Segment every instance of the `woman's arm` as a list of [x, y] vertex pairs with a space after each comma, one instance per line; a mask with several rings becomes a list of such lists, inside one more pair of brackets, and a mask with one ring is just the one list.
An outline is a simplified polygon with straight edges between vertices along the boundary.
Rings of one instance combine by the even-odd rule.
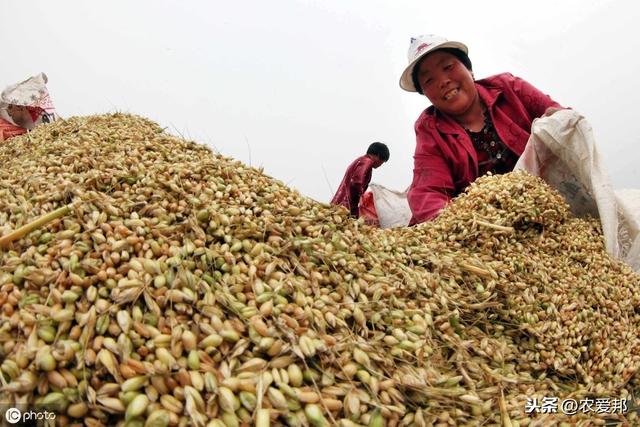
[[530, 115], [532, 120], [543, 116], [548, 112], [551, 114], [559, 109], [564, 109], [564, 107], [529, 83], [523, 79], [509, 74], [513, 90], [519, 98]]
[[440, 153], [430, 152], [416, 154], [414, 157], [414, 171], [413, 180], [408, 195], [408, 202], [412, 212], [412, 216], [411, 225], [427, 221], [435, 218], [451, 199], [455, 191], [455, 187], [450, 167]]
[[8, 122], [1, 118], [0, 119], [0, 141], [3, 141], [15, 136], [21, 135], [26, 133], [27, 131], [20, 127], [14, 125]]

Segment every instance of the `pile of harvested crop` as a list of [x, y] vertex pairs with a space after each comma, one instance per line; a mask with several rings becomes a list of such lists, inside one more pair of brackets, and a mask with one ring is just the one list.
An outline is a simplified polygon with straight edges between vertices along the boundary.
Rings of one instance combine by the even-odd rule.
[[42, 226], [0, 251], [0, 353], [3, 402], [55, 411], [61, 424], [149, 426], [204, 425], [465, 425], [500, 423], [507, 425], [545, 425], [582, 418], [622, 419], [624, 414], [591, 412], [575, 415], [525, 413], [528, 398], [627, 398], [637, 389], [639, 308], [638, 275], [606, 255], [597, 222], [572, 218], [563, 200], [538, 179], [521, 173], [482, 178], [431, 223], [407, 229], [378, 230], [348, 218], [347, 211], [308, 199], [255, 169], [213, 153], [202, 146], [170, 136], [153, 123], [135, 116], [119, 114], [69, 119], [47, 125], [0, 148], [0, 236], [66, 205], [69, 213]]

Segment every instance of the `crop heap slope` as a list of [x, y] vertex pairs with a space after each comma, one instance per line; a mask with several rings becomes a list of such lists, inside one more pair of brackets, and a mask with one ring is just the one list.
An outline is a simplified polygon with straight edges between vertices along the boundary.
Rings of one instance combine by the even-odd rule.
[[[13, 242], [0, 252], [0, 348], [2, 401], [55, 411], [59, 421], [90, 426], [263, 425], [491, 425], [547, 425], [584, 418], [624, 419], [620, 411], [575, 415], [524, 413], [527, 399], [551, 397], [578, 399], [631, 396], [638, 387], [640, 304], [638, 275], [606, 254], [597, 221], [573, 218], [561, 197], [537, 178], [521, 173], [481, 178], [431, 223], [410, 228], [381, 231], [349, 218], [346, 210], [315, 202], [253, 168], [167, 134], [154, 123], [136, 116], [116, 114], [74, 118], [43, 126], [0, 147], [0, 237], [66, 205], [69, 212]], [[625, 418], [635, 424], [635, 413]]]

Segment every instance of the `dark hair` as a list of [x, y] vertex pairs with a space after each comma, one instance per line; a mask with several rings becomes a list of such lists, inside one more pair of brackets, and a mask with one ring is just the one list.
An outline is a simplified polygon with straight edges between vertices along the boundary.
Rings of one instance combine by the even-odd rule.
[[376, 155], [384, 162], [388, 161], [390, 156], [389, 150], [387, 146], [383, 143], [379, 142], [374, 142], [369, 146], [366, 154]]
[[[472, 64], [467, 54], [466, 54], [461, 50], [454, 48], [442, 48], [436, 50], [446, 52], [454, 56], [470, 71], [472, 71]], [[418, 80], [418, 71], [422, 62], [428, 55], [423, 56], [414, 66], [411, 77], [415, 88], [418, 93], [423, 94], [423, 93]]]

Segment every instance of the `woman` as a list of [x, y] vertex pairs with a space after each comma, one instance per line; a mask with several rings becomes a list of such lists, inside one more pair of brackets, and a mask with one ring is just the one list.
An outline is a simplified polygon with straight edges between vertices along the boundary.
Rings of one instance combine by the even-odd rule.
[[417, 142], [414, 158], [414, 175], [408, 196], [409, 205], [412, 211], [411, 225], [433, 219], [450, 200], [461, 192], [478, 177], [489, 172], [496, 174], [512, 171], [529, 138], [533, 120], [563, 107], [525, 81], [508, 73], [499, 74], [475, 82], [467, 48], [464, 44], [433, 35], [412, 37], [409, 52], [409, 64], [402, 74], [400, 85], [403, 90], [424, 94], [432, 105], [421, 114], [415, 125]]
[[31, 130], [36, 126], [43, 123], [48, 123], [58, 118], [54, 108], [46, 86], [48, 79], [44, 73], [40, 73], [21, 82], [7, 87], [0, 95], [0, 141], [25, 133]]

